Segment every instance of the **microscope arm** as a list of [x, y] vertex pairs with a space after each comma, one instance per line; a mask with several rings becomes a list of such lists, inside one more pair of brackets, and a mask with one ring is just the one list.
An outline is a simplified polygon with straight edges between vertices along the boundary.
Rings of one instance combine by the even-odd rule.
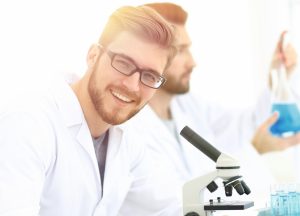
[[203, 191], [209, 183], [210, 184], [218, 175], [218, 171], [216, 170], [214, 171], [206, 174], [206, 175], [198, 177], [192, 180], [185, 183], [183, 187], [183, 199], [185, 210], [185, 212], [190, 212], [188, 211], [198, 209], [198, 211], [203, 211], [203, 205], [200, 206], [199, 203], [204, 205], [204, 195]]

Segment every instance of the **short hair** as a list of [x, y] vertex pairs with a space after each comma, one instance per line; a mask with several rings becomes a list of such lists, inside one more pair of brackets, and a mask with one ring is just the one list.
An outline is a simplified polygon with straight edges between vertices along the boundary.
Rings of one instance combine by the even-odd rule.
[[157, 12], [149, 7], [145, 6], [139, 6], [135, 7], [129, 6], [125, 6], [116, 10], [109, 18], [99, 39], [99, 43], [104, 46], [106, 46], [113, 41], [116, 36], [120, 33], [124, 31], [128, 31], [133, 33], [139, 36], [143, 39], [152, 43], [158, 44], [161, 47], [170, 51], [166, 67], [168, 67], [171, 61], [176, 54], [175, 41], [175, 28], [168, 22]]
[[172, 23], [181, 25], [185, 25], [187, 20], [188, 14], [182, 7], [176, 4], [172, 3], [164, 2], [166, 3], [153, 3], [143, 4], [146, 6], [150, 7], [156, 11], [168, 21]]

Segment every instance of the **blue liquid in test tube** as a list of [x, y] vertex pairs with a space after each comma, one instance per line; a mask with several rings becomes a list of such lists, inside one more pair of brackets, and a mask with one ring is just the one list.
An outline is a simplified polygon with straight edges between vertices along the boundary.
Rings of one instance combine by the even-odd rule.
[[284, 191], [280, 191], [278, 195], [279, 195], [279, 216], [287, 216], [288, 214], [288, 197], [286, 192]]
[[271, 214], [272, 216], [279, 215], [279, 194], [278, 196], [277, 192], [273, 192], [271, 195]]
[[296, 191], [289, 191], [288, 194], [288, 215], [295, 216], [293, 215], [297, 215], [297, 210], [298, 212], [297, 207], [298, 207], [297, 200], [297, 195]]
[[296, 193], [296, 215], [300, 215], [300, 193], [298, 190]]

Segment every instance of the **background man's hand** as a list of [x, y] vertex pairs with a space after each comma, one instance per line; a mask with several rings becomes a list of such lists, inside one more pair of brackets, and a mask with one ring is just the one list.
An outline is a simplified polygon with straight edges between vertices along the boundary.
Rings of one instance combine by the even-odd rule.
[[274, 151], [279, 151], [284, 150], [290, 147], [295, 145], [300, 144], [300, 133], [287, 137], [279, 137], [272, 135], [269, 129], [278, 119], [279, 115], [277, 112], [275, 112], [257, 129], [252, 139], [252, 144], [260, 154], [261, 154]]

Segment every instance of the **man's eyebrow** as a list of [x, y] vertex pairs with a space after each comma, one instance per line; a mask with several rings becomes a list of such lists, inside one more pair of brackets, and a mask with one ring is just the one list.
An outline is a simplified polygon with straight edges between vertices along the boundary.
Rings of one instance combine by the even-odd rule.
[[130, 57], [127, 55], [123, 53], [121, 53], [115, 52], [115, 54], [120, 56], [124, 58], [132, 63], [136, 66], [138, 66], [136, 62]]
[[180, 44], [177, 46], [179, 49], [183, 49], [188, 48], [191, 46], [191, 43], [188, 43], [184, 44]]

